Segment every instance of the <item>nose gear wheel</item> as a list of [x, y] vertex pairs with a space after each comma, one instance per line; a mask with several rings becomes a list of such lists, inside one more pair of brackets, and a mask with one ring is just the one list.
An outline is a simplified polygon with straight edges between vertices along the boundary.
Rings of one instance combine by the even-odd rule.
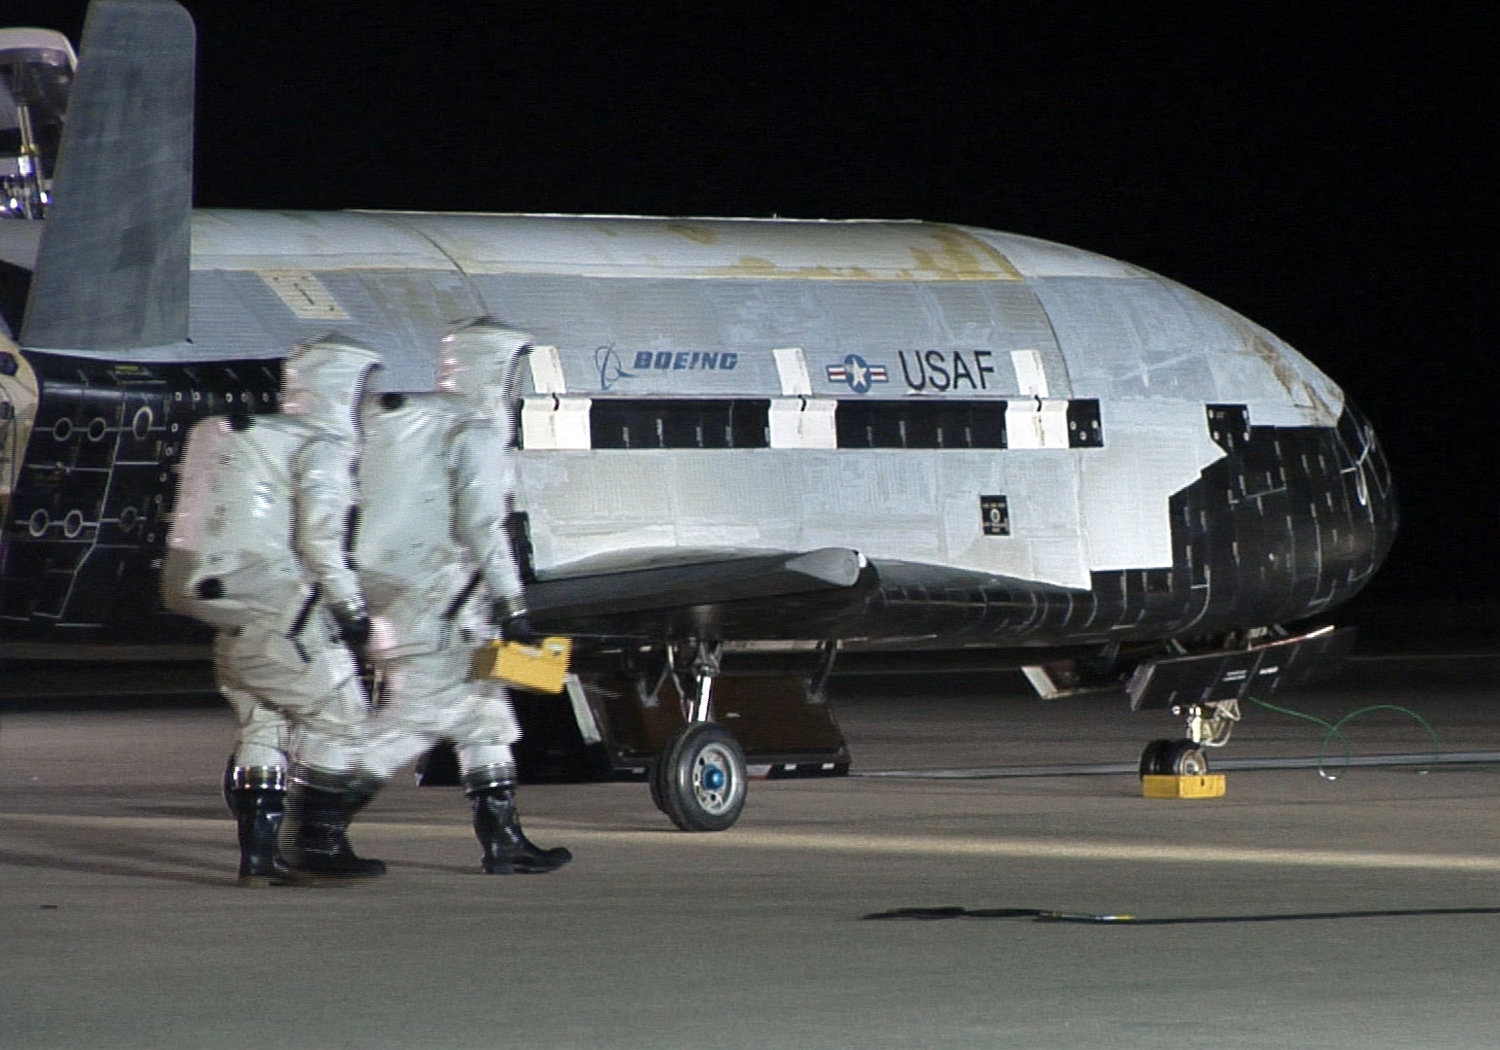
[[1175, 740], [1156, 740], [1147, 745], [1142, 754], [1139, 773], [1143, 776], [1155, 775], [1174, 776], [1202, 776], [1208, 773], [1208, 761], [1199, 744], [1190, 739], [1183, 738]]

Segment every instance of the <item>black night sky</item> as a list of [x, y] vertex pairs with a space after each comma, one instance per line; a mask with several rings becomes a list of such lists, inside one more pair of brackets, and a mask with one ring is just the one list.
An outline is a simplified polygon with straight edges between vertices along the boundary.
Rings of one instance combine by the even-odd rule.
[[[200, 26], [197, 202], [214, 206], [417, 209], [757, 216], [920, 218], [985, 226], [1047, 238], [1128, 260], [1188, 284], [1274, 330], [1331, 374], [1374, 421], [1399, 478], [1405, 527], [1392, 560], [1361, 603], [1448, 605], [1496, 598], [1500, 516], [1492, 479], [1500, 369], [1488, 357], [1496, 300], [1482, 247], [1495, 243], [1495, 114], [1484, 104], [1500, 48], [1477, 5], [1293, 5], [873, 4], [514, 3], [187, 0]], [[77, 39], [83, 0], [7, 0], [3, 22], [58, 27]]]

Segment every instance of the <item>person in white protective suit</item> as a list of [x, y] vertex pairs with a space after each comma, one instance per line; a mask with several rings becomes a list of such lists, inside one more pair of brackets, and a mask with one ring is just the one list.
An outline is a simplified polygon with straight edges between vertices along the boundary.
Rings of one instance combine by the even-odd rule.
[[367, 655], [383, 677], [383, 702], [371, 722], [363, 756], [368, 771], [383, 782], [404, 764], [446, 739], [456, 746], [465, 793], [471, 801], [475, 833], [483, 849], [481, 868], [489, 874], [550, 872], [572, 859], [566, 848], [539, 849], [526, 838], [516, 814], [513, 745], [522, 735], [506, 690], [498, 681], [473, 678], [475, 649], [497, 630], [506, 640], [540, 641], [527, 616], [523, 585], [506, 528], [515, 492], [514, 409], [519, 366], [529, 348], [529, 336], [485, 318], [458, 326], [443, 340], [436, 393], [367, 398], [363, 417], [366, 441], [360, 476], [366, 502], [356, 543], [356, 560], [373, 619]]
[[[356, 857], [345, 836], [351, 817], [373, 793], [359, 771], [359, 751], [370, 710], [350, 647], [367, 639], [370, 619], [349, 555], [349, 530], [358, 502], [354, 469], [358, 454], [358, 407], [368, 375], [382, 363], [376, 351], [333, 336], [299, 346], [283, 363], [283, 412], [206, 422], [237, 431], [233, 455], [221, 455], [206, 488], [184, 475], [181, 500], [218, 500], [201, 538], [174, 535], [170, 542], [234, 552], [227, 557], [198, 557], [191, 584], [174, 587], [201, 600], [193, 613], [219, 626], [213, 650], [217, 684], [236, 712], [240, 728], [225, 780], [225, 795], [236, 817], [241, 851], [240, 882], [256, 885], [290, 874], [354, 877], [384, 874], [381, 861]], [[170, 590], [175, 551], [170, 551], [163, 583]], [[213, 576], [213, 565], [232, 566]]]

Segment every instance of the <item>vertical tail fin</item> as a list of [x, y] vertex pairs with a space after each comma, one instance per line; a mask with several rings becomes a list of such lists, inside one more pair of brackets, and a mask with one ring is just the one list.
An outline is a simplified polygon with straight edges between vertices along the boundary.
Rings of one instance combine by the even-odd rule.
[[22, 330], [21, 345], [35, 349], [125, 350], [182, 342], [187, 336], [194, 95], [195, 30], [189, 14], [173, 0], [93, 0], [88, 13], [52, 191], [53, 201], [40, 246]]

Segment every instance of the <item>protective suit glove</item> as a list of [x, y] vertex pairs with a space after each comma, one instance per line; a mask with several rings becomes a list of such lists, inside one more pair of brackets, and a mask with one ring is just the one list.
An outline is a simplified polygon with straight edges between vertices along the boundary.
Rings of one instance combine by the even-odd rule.
[[331, 604], [329, 608], [337, 626], [340, 639], [347, 645], [362, 647], [368, 642], [371, 632], [371, 622], [364, 604], [358, 599]]
[[539, 645], [546, 637], [532, 625], [527, 610], [521, 609], [504, 615], [499, 624], [500, 635], [505, 641], [516, 642], [526, 645]]

